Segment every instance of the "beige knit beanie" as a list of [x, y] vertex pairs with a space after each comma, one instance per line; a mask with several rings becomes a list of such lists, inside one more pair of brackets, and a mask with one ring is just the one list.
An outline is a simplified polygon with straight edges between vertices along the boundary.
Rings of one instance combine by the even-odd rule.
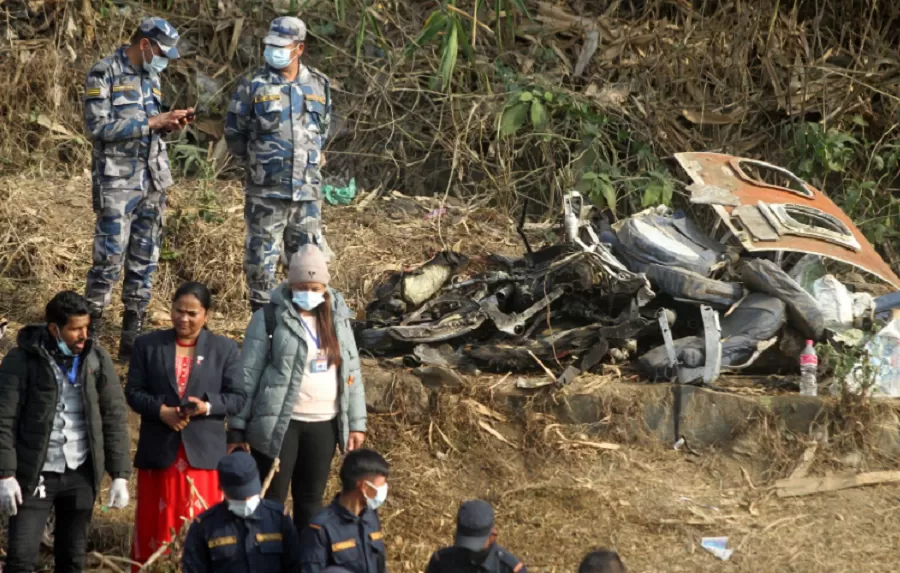
[[308, 283], [313, 282], [328, 285], [330, 280], [330, 276], [325, 257], [322, 251], [318, 246], [312, 244], [308, 244], [301, 247], [291, 258], [289, 268], [289, 283]]

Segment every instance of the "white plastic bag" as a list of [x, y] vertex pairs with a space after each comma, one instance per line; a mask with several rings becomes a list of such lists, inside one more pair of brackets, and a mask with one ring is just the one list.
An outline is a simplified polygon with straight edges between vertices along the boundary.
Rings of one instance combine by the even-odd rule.
[[824, 317], [826, 327], [831, 329], [847, 327], [853, 325], [853, 301], [847, 288], [831, 274], [813, 281], [813, 297], [818, 301]]
[[846, 286], [832, 275], [826, 275], [812, 282], [812, 295], [818, 301], [824, 317], [826, 328], [837, 330], [861, 326], [867, 318], [871, 320], [874, 310], [874, 299], [869, 293], [850, 293]]
[[[869, 356], [870, 371], [874, 377], [874, 384], [871, 392], [874, 397], [900, 397], [900, 319], [893, 319], [865, 346]], [[858, 391], [867, 380], [863, 380], [863, 367], [857, 364], [844, 380], [852, 390]]]

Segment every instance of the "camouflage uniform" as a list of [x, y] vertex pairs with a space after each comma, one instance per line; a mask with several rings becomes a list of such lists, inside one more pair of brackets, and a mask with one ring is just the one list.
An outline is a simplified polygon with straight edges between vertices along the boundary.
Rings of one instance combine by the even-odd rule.
[[[109, 304], [113, 287], [119, 280], [123, 265], [125, 269], [122, 300], [127, 310], [143, 314], [151, 295], [152, 274], [157, 268], [166, 191], [173, 183], [165, 143], [159, 133], [150, 131], [148, 119], [161, 113], [162, 94], [158, 76], [131, 65], [124, 45], [115, 54], [96, 63], [88, 73], [85, 89], [85, 117], [87, 132], [93, 141], [92, 178], [93, 209], [97, 215], [93, 251], [93, 266], [88, 275], [85, 295], [97, 315]], [[164, 19], [147, 18], [139, 30], [162, 37], [157, 43], [168, 58], [177, 58], [177, 32]]]
[[[246, 162], [246, 194], [245, 217], [247, 228], [244, 265], [252, 305], [257, 306], [268, 301], [268, 292], [277, 285], [276, 275], [279, 259], [285, 264], [301, 245], [315, 243], [328, 255], [329, 251], [320, 230], [322, 197], [320, 167], [321, 151], [328, 135], [331, 111], [329, 81], [323, 74], [301, 63], [298, 77], [288, 83], [279, 71], [267, 65], [244, 77], [237, 88], [227, 114], [225, 133], [230, 153]], [[305, 25], [297, 18], [277, 18], [273, 23], [264, 43], [282, 46], [305, 39]]]

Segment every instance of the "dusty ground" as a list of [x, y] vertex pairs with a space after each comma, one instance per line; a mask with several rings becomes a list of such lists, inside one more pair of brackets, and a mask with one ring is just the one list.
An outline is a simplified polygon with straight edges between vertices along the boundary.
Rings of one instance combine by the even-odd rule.
[[[712, 450], [693, 455], [646, 441], [625, 444], [617, 453], [545, 444], [541, 430], [514, 419], [504, 427], [505, 443], [454, 412], [441, 411], [430, 420], [411, 425], [402, 414], [373, 416], [371, 444], [386, 453], [393, 465], [392, 489], [382, 516], [387, 533], [391, 571], [422, 571], [432, 550], [451, 541], [456, 505], [465, 498], [482, 497], [495, 504], [503, 544], [527, 563], [531, 571], [572, 572], [585, 552], [598, 546], [616, 547], [632, 572], [762, 571], [797, 572], [891, 571], [900, 560], [900, 487], [875, 487], [793, 500], [777, 499], [760, 476], [771, 466], [768, 459], [735, 459]], [[92, 220], [87, 179], [0, 180], [0, 314], [19, 324], [38, 318], [50, 293], [65, 287], [81, 290], [89, 262]], [[440, 221], [422, 219], [434, 206], [407, 199], [376, 200], [364, 209], [344, 208], [327, 210], [328, 236], [337, 254], [335, 277], [358, 310], [379, 275], [402, 264], [416, 264], [440, 248], [456, 248], [478, 256], [493, 250], [510, 253], [520, 250], [509, 220], [487, 209], [452, 211]], [[242, 230], [239, 189], [223, 185], [211, 189], [179, 188], [173, 193], [169, 215], [173, 251], [158, 272], [152, 309], [157, 326], [164, 326], [166, 300], [180, 279], [206, 280], [218, 291], [220, 312], [212, 323], [214, 329], [238, 337], [248, 317], [240, 272]], [[96, 510], [93, 548], [109, 555], [127, 555], [133, 508], [119, 512]], [[698, 546], [703, 536], [727, 536], [735, 553], [730, 563], [722, 563]], [[115, 328], [103, 332], [104, 343], [115, 345]], [[471, 380], [480, 387], [492, 384], [492, 380]]]

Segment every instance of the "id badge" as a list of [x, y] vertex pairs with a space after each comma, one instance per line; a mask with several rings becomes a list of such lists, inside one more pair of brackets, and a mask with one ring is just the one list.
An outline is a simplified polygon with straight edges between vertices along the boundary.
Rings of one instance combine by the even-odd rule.
[[322, 373], [327, 372], [329, 368], [328, 359], [327, 357], [319, 357], [312, 360], [310, 369], [312, 373]]

